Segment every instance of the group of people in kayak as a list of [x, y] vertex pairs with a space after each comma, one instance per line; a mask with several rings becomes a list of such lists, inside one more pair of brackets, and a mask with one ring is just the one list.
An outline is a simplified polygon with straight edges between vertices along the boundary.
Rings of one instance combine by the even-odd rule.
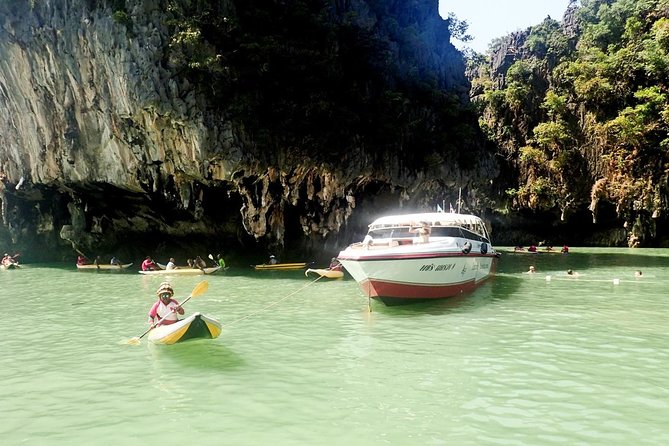
[[[199, 255], [192, 259], [187, 259], [187, 267], [180, 267], [176, 265], [174, 257], [171, 257], [165, 267], [166, 270], [170, 270], [180, 268], [192, 268], [203, 269], [208, 267], [204, 259]], [[147, 256], [141, 265], [142, 271], [149, 271], [162, 269], [153, 260], [151, 256]], [[222, 254], [218, 254], [215, 259], [210, 253], [210, 259], [214, 262], [214, 266], [218, 266], [225, 268], [226, 264]]]
[[[101, 256], [96, 256], [93, 261], [89, 260], [85, 255], [79, 254], [76, 261], [77, 265], [99, 265], [103, 264], [103, 260], [102, 260]], [[120, 267], [123, 263], [118, 257], [112, 256], [108, 264], [119, 266]]]
[[[539, 251], [536, 245], [530, 245], [526, 250], [522, 245], [514, 246], [514, 252], [525, 252], [535, 253]], [[543, 250], [545, 252], [553, 252], [554, 248], [550, 245], [544, 245]], [[560, 251], [561, 253], [565, 254], [569, 253], [569, 247], [565, 244]]]
[[10, 256], [8, 253], [4, 253], [4, 254], [0, 262], [1, 265], [6, 267], [13, 266], [18, 266], [18, 262], [17, 258], [21, 255], [18, 253]]

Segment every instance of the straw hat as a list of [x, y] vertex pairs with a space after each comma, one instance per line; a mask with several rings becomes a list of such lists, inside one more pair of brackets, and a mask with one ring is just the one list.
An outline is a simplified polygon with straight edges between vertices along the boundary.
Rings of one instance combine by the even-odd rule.
[[161, 283], [156, 292], [156, 294], [160, 296], [160, 295], [164, 293], [168, 293], [171, 295], [175, 294], [174, 293], [173, 289], [170, 283], [168, 282], [165, 282]]

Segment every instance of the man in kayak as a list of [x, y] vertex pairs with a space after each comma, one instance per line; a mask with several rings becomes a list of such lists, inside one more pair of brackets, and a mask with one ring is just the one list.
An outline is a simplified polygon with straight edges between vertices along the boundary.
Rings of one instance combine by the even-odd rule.
[[194, 267], [197, 268], [204, 270], [207, 266], [205, 261], [199, 255], [195, 257], [194, 263]]
[[165, 269], [168, 270], [172, 270], [176, 269], [175, 260], [173, 257], [171, 257], [166, 265]]
[[163, 282], [160, 285], [156, 293], [158, 295], [158, 299], [150, 309], [148, 322], [152, 326], [156, 326], [160, 322], [161, 325], [169, 325], [178, 321], [179, 319], [178, 315], [183, 315], [185, 311], [181, 307], [178, 301], [172, 298], [174, 293], [172, 286], [169, 282]]
[[337, 257], [332, 257], [329, 267], [330, 270], [335, 271], [341, 271], [342, 269], [342, 264], [335, 258]]
[[141, 267], [142, 271], [150, 271], [157, 270], [159, 269], [157, 265], [155, 264], [150, 256], [147, 256], [143, 262], [142, 261]]
[[17, 255], [11, 256], [7, 253], [5, 253], [0, 262], [1, 264], [5, 266], [9, 266], [13, 264], [18, 264], [18, 261], [15, 260], [15, 257], [17, 257]]

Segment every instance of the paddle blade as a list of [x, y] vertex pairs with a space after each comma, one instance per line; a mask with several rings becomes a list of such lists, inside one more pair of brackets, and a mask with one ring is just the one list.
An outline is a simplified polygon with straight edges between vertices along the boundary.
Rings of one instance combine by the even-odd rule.
[[208, 290], [208, 285], [209, 287], [208, 281], [204, 280], [203, 280], [195, 286], [191, 293], [189, 297], [195, 297], [199, 296], [203, 294]]
[[141, 342], [140, 338], [138, 337], [134, 337], [125, 342], [128, 345], [139, 345]]
[[208, 259], [209, 258], [212, 260], [214, 260], [214, 258], [212, 254], [211, 253], [208, 255]]

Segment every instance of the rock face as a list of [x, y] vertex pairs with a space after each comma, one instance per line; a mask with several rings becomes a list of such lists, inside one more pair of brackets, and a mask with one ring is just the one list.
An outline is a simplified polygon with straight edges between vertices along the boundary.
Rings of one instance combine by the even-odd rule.
[[[432, 105], [423, 106], [405, 90], [403, 100], [413, 104], [406, 119], [420, 119], [433, 125], [425, 137], [434, 145], [419, 154], [422, 164], [406, 161], [418, 157], [408, 141], [368, 142], [364, 129], [351, 129], [348, 141], [330, 152], [314, 154], [308, 137], [299, 143], [280, 140], [273, 146], [259, 147], [261, 129], [251, 128], [221, 103], [214, 104], [205, 90], [167, 61], [175, 33], [170, 5], [181, 3], [156, 0], [128, 0], [116, 11], [101, 2], [89, 0], [48, 0], [37, 2], [19, 1], [0, 5], [0, 151], [2, 217], [0, 247], [28, 252], [35, 261], [73, 258], [73, 248], [87, 252], [137, 259], [146, 253], [192, 255], [215, 251], [257, 253], [296, 251], [329, 255], [359, 235], [374, 214], [403, 208], [420, 209], [455, 200], [458, 186], [465, 188], [471, 210], [486, 207], [479, 185], [495, 174], [495, 164], [473, 136], [474, 116], [457, 116], [460, 134], [443, 135], [438, 127], [445, 124]], [[468, 89], [462, 58], [449, 42], [447, 23], [438, 17], [436, 1], [370, 3], [338, 0], [324, 3], [330, 22], [370, 33], [386, 43], [383, 54], [395, 71], [378, 76], [389, 86], [405, 83], [408, 77], [428, 78], [441, 94], [456, 99], [449, 102], [464, 109]], [[444, 135], [469, 150], [469, 159], [438, 148]], [[242, 26], [235, 14], [250, 2], [215, 2]], [[396, 37], [409, 29], [421, 29], [410, 45]], [[275, 8], [290, 8], [277, 1]]]

